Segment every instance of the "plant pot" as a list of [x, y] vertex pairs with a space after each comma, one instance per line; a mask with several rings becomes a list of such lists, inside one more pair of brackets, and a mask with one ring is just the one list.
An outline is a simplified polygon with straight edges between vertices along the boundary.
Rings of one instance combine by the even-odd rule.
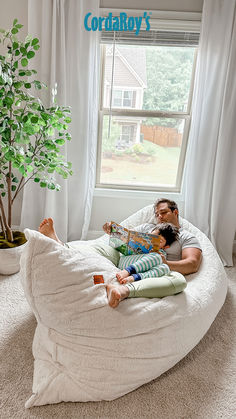
[[0, 249], [0, 274], [3, 275], [10, 275], [16, 273], [20, 270], [20, 260], [21, 254], [24, 248], [27, 243], [26, 243], [19, 246], [11, 248], [5, 249]]

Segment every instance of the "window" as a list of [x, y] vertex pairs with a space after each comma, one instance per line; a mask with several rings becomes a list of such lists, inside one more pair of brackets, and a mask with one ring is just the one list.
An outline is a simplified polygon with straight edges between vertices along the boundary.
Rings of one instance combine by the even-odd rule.
[[123, 100], [123, 106], [126, 107], [131, 107], [132, 105], [132, 93], [134, 92], [130, 91], [124, 91]]
[[131, 90], [120, 90], [114, 89], [113, 92], [112, 103], [113, 107], [135, 107], [131, 105], [134, 103], [133, 102], [133, 94], [136, 93]]
[[141, 36], [136, 37], [129, 32], [111, 33], [106, 32], [102, 33], [102, 54], [103, 60], [101, 80], [101, 103], [99, 119], [99, 142], [98, 153], [97, 186], [110, 188], [176, 191], [180, 190], [191, 115], [191, 98], [193, 86], [193, 78], [199, 34], [195, 32], [187, 32], [154, 31], [150, 33], [140, 31]]
[[132, 133], [133, 126], [131, 125], [122, 125], [122, 140], [126, 142], [128, 145], [131, 141], [132, 143], [133, 137], [133, 131]]
[[116, 107], [121, 107], [122, 105], [122, 91], [120, 90], [114, 90], [113, 95], [113, 106]]

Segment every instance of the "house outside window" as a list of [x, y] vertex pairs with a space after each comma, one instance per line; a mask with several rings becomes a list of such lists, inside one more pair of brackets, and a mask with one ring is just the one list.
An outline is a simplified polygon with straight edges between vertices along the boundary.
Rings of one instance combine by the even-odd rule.
[[102, 45], [103, 67], [101, 82], [101, 105], [99, 117], [100, 128], [99, 136], [97, 180], [96, 185], [101, 187], [126, 189], [180, 191], [191, 115], [191, 105], [196, 54], [199, 34], [195, 33], [177, 33], [165, 32], [158, 35], [160, 40], [155, 33], [155, 42], [146, 39], [147, 33], [143, 42], [129, 34], [120, 34], [119, 42], [109, 43], [107, 37]]

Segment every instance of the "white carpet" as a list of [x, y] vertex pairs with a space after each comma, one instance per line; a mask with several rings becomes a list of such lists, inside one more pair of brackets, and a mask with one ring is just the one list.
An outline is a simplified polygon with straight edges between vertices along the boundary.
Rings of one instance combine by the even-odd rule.
[[63, 403], [33, 408], [29, 410], [24, 410], [24, 403], [31, 394], [33, 363], [31, 348], [36, 322], [24, 297], [18, 274], [7, 277], [0, 276], [0, 368], [1, 373], [0, 388], [0, 419], [27, 418], [92, 418], [96, 419], [125, 418], [142, 418], [189, 419], [200, 418], [204, 419], [235, 418], [236, 392], [235, 380], [236, 370], [236, 267], [226, 269], [229, 280], [229, 291], [224, 305], [210, 329], [198, 346], [173, 368], [157, 379], [145, 385], [121, 398], [111, 402]]

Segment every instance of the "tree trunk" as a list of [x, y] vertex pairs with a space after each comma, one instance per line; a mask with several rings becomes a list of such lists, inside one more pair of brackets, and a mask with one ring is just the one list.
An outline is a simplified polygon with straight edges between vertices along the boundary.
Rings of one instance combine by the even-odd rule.
[[8, 241], [13, 242], [13, 236], [12, 231], [9, 225], [8, 224], [5, 214], [5, 212], [3, 204], [1, 194], [0, 197], [0, 208], [2, 215], [2, 220], [4, 228], [6, 233], [7, 239]]
[[9, 171], [8, 175], [6, 179], [7, 180], [8, 192], [8, 225], [10, 229], [11, 227], [12, 209], [12, 201], [11, 192], [12, 178], [11, 180], [12, 166], [11, 161], [9, 161]]
[[2, 217], [0, 214], [0, 223], [1, 227], [4, 237], [5, 241], [7, 239], [6, 232], [3, 224]]

